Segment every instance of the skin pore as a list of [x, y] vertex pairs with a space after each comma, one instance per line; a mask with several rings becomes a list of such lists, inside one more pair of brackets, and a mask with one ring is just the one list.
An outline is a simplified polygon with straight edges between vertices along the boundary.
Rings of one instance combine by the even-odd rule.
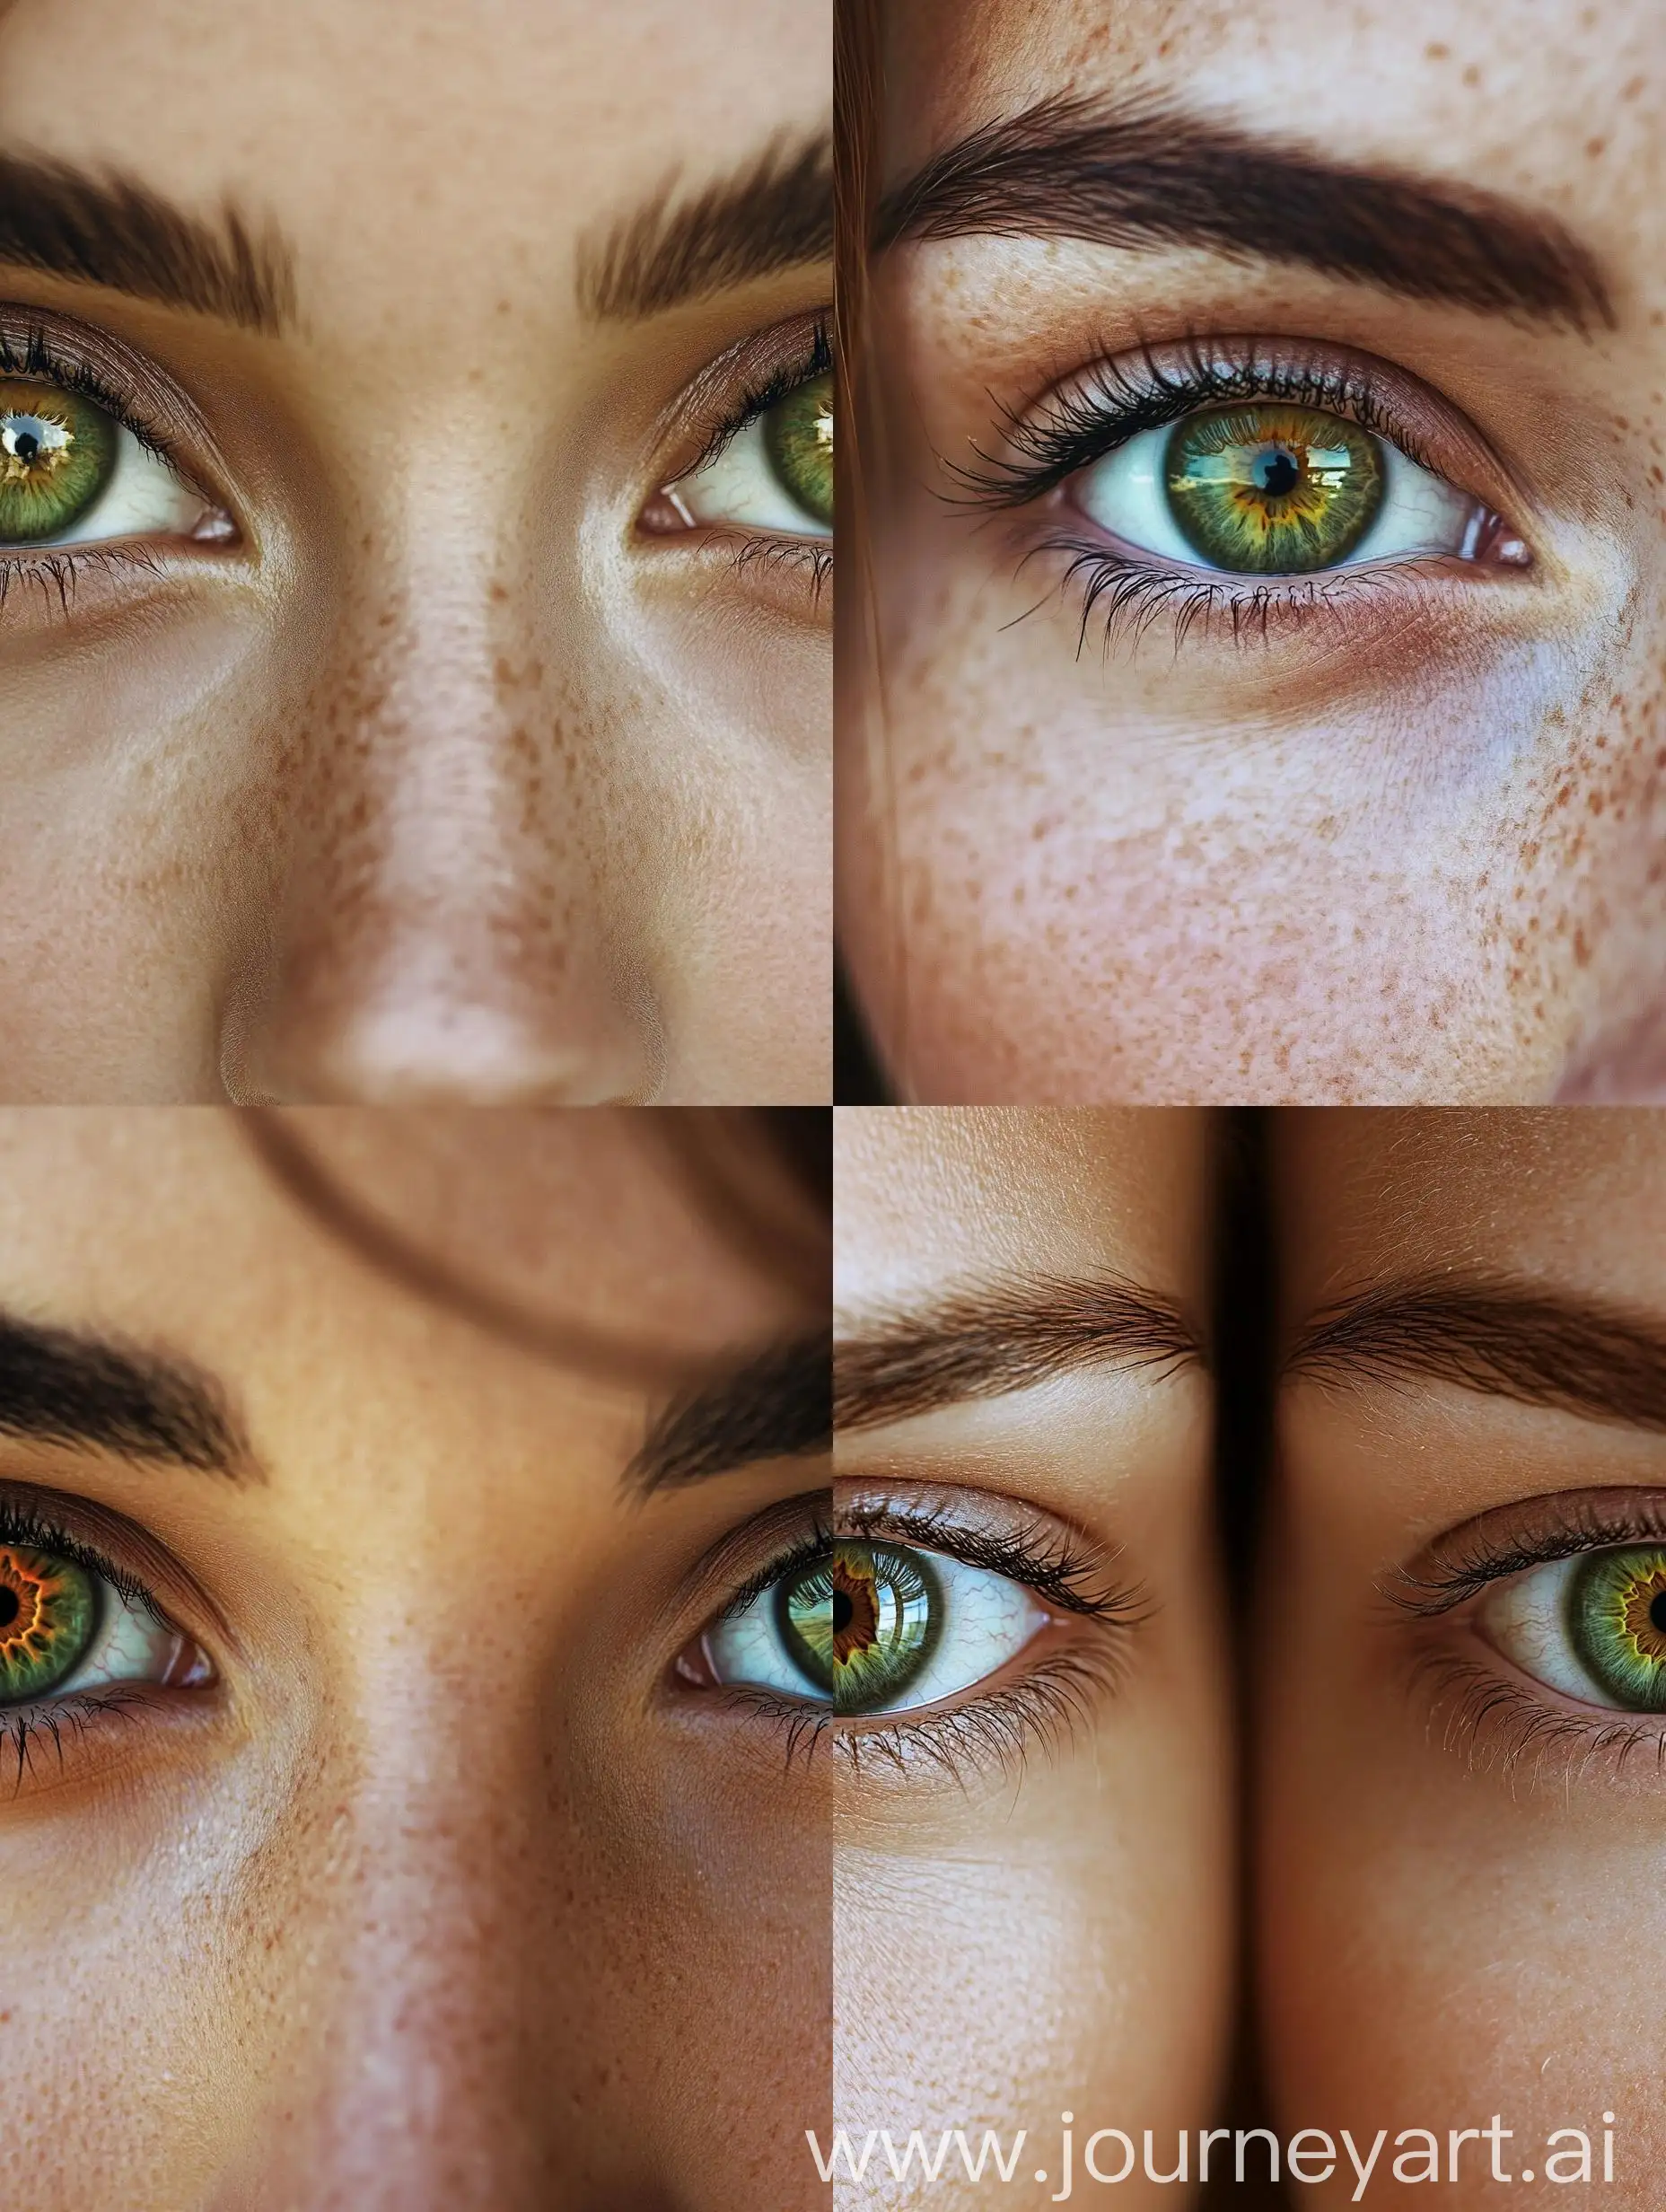
[[12, 1102], [815, 1102], [828, 1093], [830, 540], [772, 476], [758, 414], [816, 373], [830, 286], [829, 38], [823, 0], [642, 0], [604, 10], [570, 0], [368, 0], [346, 11], [325, 1], [82, 0], [72, 35], [48, 0], [14, 0], [0, 27], [0, 338], [5, 361], [96, 382], [171, 452], [152, 461], [151, 505], [133, 528], [54, 551], [0, 545], [0, 1093]]
[[[876, 1109], [836, 1116], [836, 1528], [854, 1537], [894, 1515], [926, 1552], [1013, 1545], [1071, 1566], [1064, 1585], [1098, 1614], [1030, 1585], [1046, 1623], [1016, 1647], [992, 1636], [960, 1671], [960, 1696], [839, 1722], [833, 1748], [835, 2111], [859, 2146], [870, 2128], [925, 2134], [1030, 2131], [1009, 2196], [1030, 2206], [1060, 2191], [1061, 2123], [1153, 2130], [1159, 2173], [1173, 2167], [1175, 2134], [1212, 2116], [1227, 1989], [1230, 1789], [1220, 1613], [1209, 1520], [1209, 1393], [1197, 1345], [1206, 1304], [1203, 1117]], [[988, 2198], [951, 2153], [934, 2183], [915, 2177], [883, 2201], [972, 2208]], [[1136, 2172], [1120, 2195], [1144, 2206], [1188, 2199]]]
[[[1265, 1541], [1258, 1716], [1259, 1972], [1267, 2062], [1281, 2126], [1350, 2130], [1363, 2152], [1388, 2129], [1368, 2202], [1424, 2174], [1428, 2145], [1399, 2131], [1423, 2129], [1436, 2137], [1442, 2190], [1467, 2207], [1519, 2202], [1525, 2178], [1577, 2182], [1587, 2139], [1591, 2188], [1566, 2196], [1640, 2211], [1659, 2202], [1660, 2083], [1666, 2050], [1654, 1996], [1659, 1941], [1662, 1716], [1568, 1684], [1583, 1561], [1642, 1546], [1666, 1513], [1666, 1129], [1647, 1111], [1523, 1110], [1282, 1116], [1275, 1139], [1286, 1364], [1276, 1506]], [[1356, 2182], [1345, 2160], [1340, 2175], [1303, 2193], [1324, 2208], [1349, 2203]], [[1513, 2139], [1449, 2141], [1450, 2130], [1491, 2129], [1496, 2114]], [[1613, 2181], [1602, 2178], [1611, 2115]]]
[[698, 1212], [636, 1118], [338, 1111], [303, 1116], [303, 1140], [342, 1189], [552, 1327], [586, 1329], [706, 1395], [545, 1358], [404, 1286], [290, 1200], [226, 1115], [29, 1111], [0, 1115], [0, 1513], [29, 1522], [64, 1532], [135, 1581], [212, 1672], [207, 1681], [127, 1681], [119, 1708], [0, 1710], [0, 2022], [10, 2159], [63, 2212], [332, 2212], [399, 2206], [413, 2212], [694, 2212], [805, 2202], [803, 2128], [829, 2125], [829, 1883], [826, 1783], [783, 1759], [778, 1728], [691, 1680], [678, 1656], [774, 1548], [790, 1500], [826, 1499], [827, 1307], [800, 1304]]
[[[892, 244], [874, 260], [864, 447], [873, 575], [840, 706], [840, 927], [857, 996], [904, 1096], [958, 1101], [1519, 1102], [1666, 1096], [1660, 641], [1666, 633], [1666, 294], [1661, 273], [1661, 62], [1654, 10], [1533, 4], [1509, 40], [1435, 3], [1197, 4], [908, 0], [891, 10], [881, 130]], [[1475, 557], [1380, 557], [1316, 581], [1211, 575], [1151, 545], [1130, 495], [1085, 464], [1057, 489], [1018, 501], [1011, 479], [1060, 401], [1102, 364], [1115, 390], [1181, 381], [1198, 360], [1366, 395], [1380, 433], [1485, 516]], [[995, 162], [928, 179], [909, 204], [907, 181], [985, 126], [1005, 125]], [[1175, 165], [1162, 189], [1140, 189], [1158, 155]], [[997, 506], [958, 470], [1008, 488]]]

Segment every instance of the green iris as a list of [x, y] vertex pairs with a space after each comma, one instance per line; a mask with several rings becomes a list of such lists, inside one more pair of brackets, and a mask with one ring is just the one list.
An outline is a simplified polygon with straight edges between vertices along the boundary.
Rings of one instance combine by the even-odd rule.
[[762, 421], [765, 450], [780, 484], [796, 504], [817, 522], [830, 528], [833, 521], [833, 393], [830, 372], [798, 385], [767, 411]]
[[1666, 1711], [1666, 1548], [1652, 1547], [1592, 1553], [1571, 1578], [1567, 1599], [1569, 1631], [1576, 1651], [1593, 1680], [1619, 1704], [1635, 1710]]
[[838, 1541], [829, 1557], [783, 1584], [777, 1597], [778, 1624], [785, 1646], [808, 1681], [829, 1697], [837, 1712], [850, 1714], [871, 1712], [892, 1701], [919, 1674], [935, 1646], [943, 1613], [941, 1588], [923, 1555], [888, 1545]]
[[106, 413], [82, 397], [54, 385], [21, 379], [0, 379], [0, 541], [16, 544], [57, 537], [84, 514], [107, 487], [115, 470], [118, 447], [117, 426]]
[[1300, 407], [1251, 403], [1202, 410], [1176, 424], [1164, 450], [1164, 482], [1171, 513], [1187, 541], [1212, 565], [1241, 574], [1302, 574], [1334, 566], [1358, 546], [1381, 509], [1385, 471], [1378, 443], [1361, 428], [1337, 417]]
[[11, 1546], [0, 1548], [0, 1703], [25, 1701], [48, 1693], [70, 1675], [91, 1645], [98, 1625], [98, 1593], [93, 1579], [76, 1565], [47, 1553]]

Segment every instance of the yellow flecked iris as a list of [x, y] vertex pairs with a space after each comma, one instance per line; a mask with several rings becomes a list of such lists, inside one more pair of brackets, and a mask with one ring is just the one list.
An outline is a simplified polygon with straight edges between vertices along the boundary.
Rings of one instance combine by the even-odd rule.
[[1620, 1704], [1634, 1710], [1666, 1711], [1666, 1548], [1653, 1546], [1592, 1554], [1570, 1582], [1568, 1626], [1579, 1655], [1594, 1680]]
[[1384, 492], [1384, 467], [1378, 443], [1357, 425], [1320, 410], [1285, 404], [1250, 403], [1205, 409], [1180, 421], [1170, 435], [1164, 454], [1164, 488], [1177, 525], [1192, 548], [1214, 567], [1244, 574], [1302, 574], [1332, 567], [1357, 548], [1380, 510]]
[[0, 1704], [23, 1701], [48, 1693], [69, 1676], [90, 1646], [97, 1625], [98, 1600], [92, 1578], [73, 1562], [22, 1546], [0, 1546]]
[[833, 384], [830, 372], [806, 381], [788, 393], [765, 415], [763, 431], [766, 453], [783, 489], [817, 522], [830, 528], [833, 518]]

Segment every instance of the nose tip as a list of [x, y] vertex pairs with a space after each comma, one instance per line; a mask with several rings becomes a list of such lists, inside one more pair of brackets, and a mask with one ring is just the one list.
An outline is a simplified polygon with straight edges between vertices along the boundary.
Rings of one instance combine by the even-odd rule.
[[369, 994], [311, 988], [296, 980], [276, 992], [233, 994], [222, 1023], [221, 1066], [225, 1090], [239, 1103], [463, 1104], [507, 1106], [636, 1104], [651, 1100], [659, 1080], [659, 1024], [646, 988], [625, 991], [599, 978], [591, 987], [488, 998], [432, 988], [408, 976]]

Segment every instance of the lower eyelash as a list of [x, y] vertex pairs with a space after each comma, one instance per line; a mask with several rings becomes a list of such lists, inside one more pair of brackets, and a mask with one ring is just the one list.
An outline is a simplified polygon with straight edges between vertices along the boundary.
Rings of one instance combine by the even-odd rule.
[[161, 564], [139, 544], [102, 545], [95, 541], [72, 548], [53, 549], [31, 554], [12, 554], [0, 547], [0, 613], [13, 588], [37, 586], [48, 610], [68, 619], [79, 587], [92, 575], [110, 576], [136, 568], [149, 575], [161, 574]]
[[814, 541], [772, 537], [746, 538], [732, 549], [734, 568], [741, 573], [752, 566], [800, 568], [807, 573], [813, 598], [818, 602], [833, 575], [833, 555], [829, 546]]
[[14, 1798], [22, 1790], [25, 1776], [33, 1774], [35, 1761], [51, 1746], [59, 1773], [65, 1771], [65, 1736], [66, 1732], [77, 1743], [106, 1722], [126, 1723], [132, 1717], [124, 1708], [146, 1704], [145, 1685], [118, 1683], [95, 1691], [83, 1691], [29, 1707], [0, 1708], [0, 1786], [9, 1768], [13, 1771], [11, 1794]]
[[1616, 1781], [1637, 1757], [1650, 1758], [1666, 1773], [1666, 1716], [1604, 1716], [1594, 1710], [1588, 1719], [1558, 1709], [1481, 1661], [1442, 1650], [1424, 1653], [1413, 1669], [1413, 1684], [1429, 1697], [1431, 1731], [1439, 1721], [1443, 1749], [1460, 1752], [1472, 1771], [1495, 1773], [1513, 1781], [1524, 1771], [1530, 1788], [1548, 1778], [1584, 1780], [1595, 1763]]
[[1228, 582], [1188, 575], [1069, 535], [1059, 535], [1028, 548], [1016, 566], [1019, 575], [1033, 559], [1053, 555], [1065, 558], [1063, 576], [1014, 622], [1025, 621], [1055, 597], [1080, 592], [1082, 602], [1076, 653], [1080, 659], [1095, 618], [1102, 619], [1101, 655], [1108, 657], [1114, 644], [1124, 638], [1137, 645], [1159, 619], [1171, 619], [1177, 654], [1199, 621], [1206, 636], [1216, 619], [1230, 622], [1233, 646], [1268, 642], [1276, 628], [1299, 628], [1330, 619], [1341, 624], [1362, 598], [1388, 587], [1402, 593], [1420, 572], [1410, 559], [1393, 563], [1391, 586], [1385, 571], [1365, 567], [1321, 581], [1292, 577], [1274, 585], [1261, 581], [1236, 589]]

